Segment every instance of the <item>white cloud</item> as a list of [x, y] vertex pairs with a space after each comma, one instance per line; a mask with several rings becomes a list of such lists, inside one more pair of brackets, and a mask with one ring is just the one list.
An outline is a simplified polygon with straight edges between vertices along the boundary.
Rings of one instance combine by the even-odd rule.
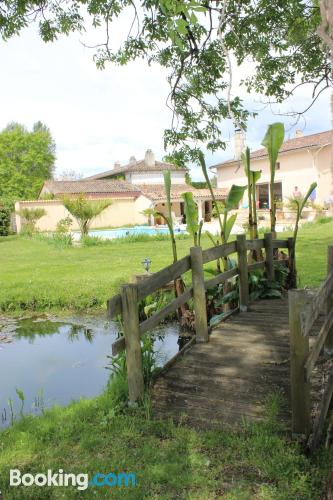
[[[165, 153], [163, 149], [163, 131], [171, 124], [171, 114], [165, 103], [169, 91], [165, 71], [156, 66], [149, 67], [144, 61], [140, 60], [123, 67], [108, 65], [104, 71], [98, 71], [92, 59], [94, 51], [86, 48], [81, 44], [79, 35], [73, 35], [51, 44], [44, 44], [33, 29], [23, 31], [21, 36], [0, 44], [0, 58], [2, 62], [0, 105], [0, 128], [4, 128], [9, 121], [18, 121], [31, 127], [34, 122], [41, 120], [49, 126], [57, 144], [57, 172], [72, 169], [86, 175], [109, 169], [116, 160], [126, 162], [132, 154], [141, 159], [146, 149], [151, 148], [155, 151], [156, 157], [161, 158]], [[312, 133], [330, 128], [329, 96], [326, 92], [306, 115], [305, 133]], [[253, 148], [259, 147], [267, 124], [278, 120], [285, 121], [287, 130], [291, 121], [285, 118], [274, 116], [269, 109], [264, 109], [256, 119], [250, 120], [247, 135], [248, 144]], [[207, 156], [208, 163], [212, 164], [232, 156], [233, 125], [230, 121], [222, 124], [223, 136], [230, 141], [226, 151]], [[244, 89], [239, 90], [237, 81], [244, 76], [242, 67], [235, 72], [234, 94], [240, 91], [245, 103], [251, 108], [259, 109], [263, 107], [254, 98], [246, 95]], [[310, 89], [301, 89], [287, 106], [297, 109], [305, 108], [310, 98]], [[200, 171], [193, 168], [193, 178], [200, 178]], [[90, 42], [88, 33], [85, 37], [85, 42]]]

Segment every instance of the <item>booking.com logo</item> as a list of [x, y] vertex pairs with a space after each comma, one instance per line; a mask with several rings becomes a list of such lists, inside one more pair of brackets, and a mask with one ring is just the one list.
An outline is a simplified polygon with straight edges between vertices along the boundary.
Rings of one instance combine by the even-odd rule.
[[41, 487], [45, 486], [62, 487], [67, 487], [71, 486], [76, 488], [81, 491], [86, 490], [89, 486], [96, 487], [127, 487], [136, 486], [137, 482], [135, 473], [130, 473], [120, 472], [118, 473], [110, 472], [106, 474], [102, 473], [95, 473], [89, 482], [89, 475], [85, 473], [74, 474], [72, 473], [64, 473], [63, 469], [59, 469], [55, 474], [52, 470], [48, 469], [46, 474], [44, 473], [38, 473], [34, 475], [29, 473], [23, 474], [17, 469], [10, 469], [10, 486], [16, 487], [19, 486], [30, 487], [34, 485]]

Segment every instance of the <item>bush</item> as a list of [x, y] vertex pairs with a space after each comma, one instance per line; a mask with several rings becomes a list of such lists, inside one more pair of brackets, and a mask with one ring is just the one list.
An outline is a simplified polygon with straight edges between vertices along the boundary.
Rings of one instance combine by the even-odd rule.
[[322, 217], [318, 217], [315, 222], [319, 223], [320, 224], [324, 224], [329, 223], [333, 221], [333, 217], [331, 216], [320, 216]]
[[10, 213], [8, 209], [1, 205], [0, 206], [0, 236], [8, 236], [10, 229]]

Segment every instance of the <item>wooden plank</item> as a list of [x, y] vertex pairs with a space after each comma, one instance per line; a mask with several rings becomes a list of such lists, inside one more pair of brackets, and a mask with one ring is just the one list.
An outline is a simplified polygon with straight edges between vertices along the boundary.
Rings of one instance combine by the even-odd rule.
[[333, 395], [333, 369], [329, 376], [327, 384], [322, 398], [320, 403], [316, 417], [314, 423], [314, 429], [312, 437], [309, 448], [312, 453], [318, 446], [320, 442], [322, 435], [326, 418], [329, 410]]
[[311, 292], [308, 292], [308, 302], [301, 314], [301, 330], [303, 336], [308, 336], [313, 325], [319, 315], [326, 305], [329, 296], [333, 291], [333, 270], [321, 285], [316, 294], [312, 298], [310, 295]]
[[141, 283], [138, 284], [138, 298], [141, 299], [153, 293], [170, 282], [174, 280], [190, 269], [190, 256], [186, 256], [181, 259], [167, 267], [153, 274], [152, 276]]
[[273, 247], [274, 249], [279, 248], [289, 248], [288, 241], [288, 239], [273, 239]]
[[288, 259], [273, 259], [273, 262], [278, 264], [288, 266], [289, 264]]
[[265, 262], [263, 261], [259, 262], [256, 262], [248, 265], [248, 270], [249, 272], [252, 271], [259, 269], [264, 269], [265, 267]]
[[304, 367], [305, 373], [305, 378], [308, 382], [310, 380], [313, 369], [317, 361], [321, 351], [325, 343], [327, 337], [333, 325], [333, 308], [329, 314], [324, 323], [320, 331], [310, 352]]
[[116, 316], [122, 313], [122, 308], [121, 295], [119, 294], [114, 296], [110, 299], [107, 302], [108, 315], [110, 319], [112, 319]]
[[288, 294], [289, 304], [290, 347], [291, 392], [292, 420], [292, 433], [308, 436], [310, 431], [310, 384], [305, 380], [304, 373], [304, 365], [309, 354], [309, 339], [301, 334], [301, 322], [300, 318], [301, 310], [306, 300], [306, 292], [303, 290], [289, 290]]
[[166, 317], [173, 312], [174, 312], [182, 305], [187, 302], [191, 299], [193, 295], [193, 291], [192, 287], [186, 291], [186, 292], [175, 299], [170, 303], [162, 309], [145, 320], [140, 324], [140, 333], [141, 335], [146, 332], [153, 329], [155, 327]]
[[137, 404], [138, 401], [143, 398], [144, 392], [144, 385], [141, 348], [140, 339], [138, 306], [138, 286], [133, 284], [123, 285], [121, 290], [123, 317], [123, 322], [124, 334], [126, 345], [126, 359], [127, 375], [129, 394], [129, 405]]
[[236, 243], [235, 241], [217, 246], [203, 251], [203, 264], [204, 264], [208, 262], [216, 260], [223, 257], [226, 257], [231, 254], [235, 252], [236, 252]]
[[124, 336], [120, 336], [112, 345], [112, 355], [114, 356], [125, 350], [125, 338]]
[[203, 266], [203, 253], [201, 247], [192, 247], [190, 250], [192, 277], [193, 297], [193, 301], [195, 316], [195, 322], [196, 338], [197, 342], [208, 342], [209, 337], [208, 332], [207, 312], [204, 277]]
[[238, 268], [234, 268], [232, 269], [227, 271], [219, 274], [213, 278], [209, 280], [205, 281], [205, 289], [207, 290], [216, 286], [219, 284], [223, 283], [229, 279], [237, 275], [238, 273]]
[[237, 248], [238, 262], [239, 284], [239, 307], [241, 312], [247, 311], [249, 302], [249, 294], [248, 271], [247, 255], [246, 244], [246, 235], [242, 234], [237, 236]]
[[256, 239], [252, 240], [247, 240], [246, 242], [246, 246], [247, 250], [259, 250], [263, 248], [264, 248], [264, 240], [262, 239]]

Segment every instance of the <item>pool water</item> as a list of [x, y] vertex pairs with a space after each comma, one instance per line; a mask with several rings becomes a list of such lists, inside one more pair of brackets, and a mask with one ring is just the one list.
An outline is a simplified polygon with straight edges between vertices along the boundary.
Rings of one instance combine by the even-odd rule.
[[[34, 320], [29, 319], [17, 321], [14, 333], [11, 325], [12, 343], [0, 343], [0, 427], [4, 427], [20, 417], [22, 405], [17, 390], [23, 391], [24, 397], [23, 413], [39, 414], [46, 408], [55, 405], [67, 405], [73, 400], [83, 397], [90, 398], [101, 394], [107, 383], [110, 373], [106, 366], [111, 365], [107, 355], [111, 355], [111, 345], [117, 337], [117, 325], [102, 318], [81, 317], [64, 320], [55, 319], [51, 320], [41, 318]], [[179, 327], [177, 323], [169, 323], [154, 330], [155, 341], [154, 348], [158, 355], [158, 365], [161, 366], [177, 352], [181, 346], [179, 335]]]
[[[93, 230], [89, 231], [89, 236], [93, 236], [107, 239], [120, 238], [135, 235], [143, 234], [150, 235], [165, 234], [169, 234], [168, 228], [165, 226], [156, 227], [150, 226], [137, 226], [133, 227], [105, 230]], [[180, 228], [175, 228], [174, 230], [175, 234], [184, 233], [187, 232]]]

